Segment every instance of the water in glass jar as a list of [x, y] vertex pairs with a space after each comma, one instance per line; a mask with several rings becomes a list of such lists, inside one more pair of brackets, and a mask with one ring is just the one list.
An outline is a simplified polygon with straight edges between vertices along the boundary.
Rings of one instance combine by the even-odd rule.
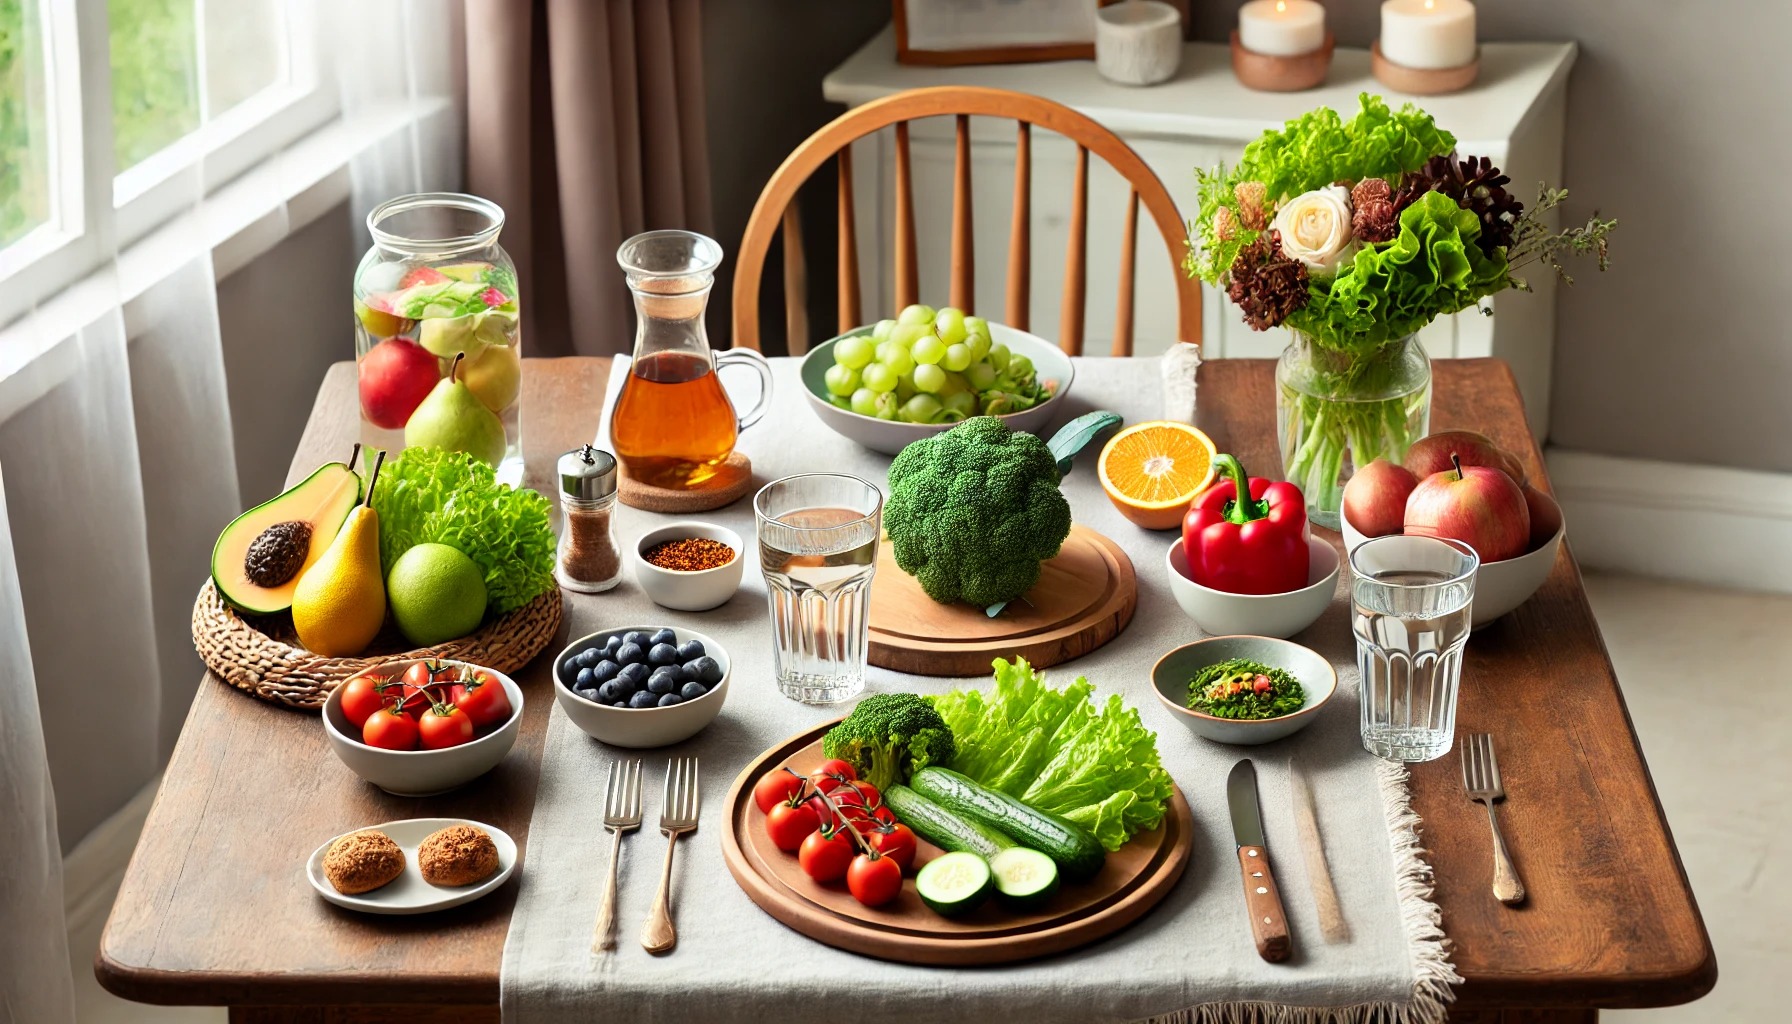
[[1432, 570], [1400, 570], [1375, 573], [1353, 583], [1353, 623], [1361, 682], [1361, 734], [1365, 749], [1379, 757], [1410, 762], [1434, 760], [1452, 749], [1463, 650], [1470, 632], [1473, 579]]
[[786, 696], [807, 703], [830, 703], [852, 699], [863, 690], [871, 585], [875, 569], [879, 528], [877, 516], [846, 508], [817, 507], [787, 511], [762, 524], [759, 533], [761, 563], [768, 591], [780, 690]]

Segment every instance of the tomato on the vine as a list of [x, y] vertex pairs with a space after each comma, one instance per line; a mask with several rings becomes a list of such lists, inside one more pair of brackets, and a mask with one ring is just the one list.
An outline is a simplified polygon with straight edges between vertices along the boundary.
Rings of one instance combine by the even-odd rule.
[[848, 781], [840, 785], [838, 789], [828, 791], [831, 798], [839, 805], [855, 804], [874, 809], [882, 806], [881, 794], [873, 784], [863, 781]]
[[428, 750], [442, 749], [465, 744], [473, 739], [476, 731], [472, 720], [466, 712], [453, 704], [434, 702], [423, 714], [417, 725], [422, 748]]
[[397, 706], [383, 707], [369, 717], [363, 725], [363, 741], [368, 745], [382, 749], [406, 751], [418, 749], [419, 727], [416, 721]]
[[365, 673], [354, 677], [343, 684], [340, 705], [342, 712], [351, 724], [358, 728], [363, 726], [368, 718], [383, 707], [396, 703], [401, 686], [394, 678]]
[[454, 684], [449, 691], [449, 702], [463, 710], [472, 721], [476, 729], [492, 729], [509, 720], [514, 711], [503, 686], [493, 674], [483, 670], [471, 670], [463, 674], [461, 681]]
[[799, 865], [808, 876], [819, 882], [829, 882], [839, 880], [845, 876], [854, 856], [856, 847], [852, 835], [843, 827], [823, 827], [803, 838], [799, 851]]
[[846, 879], [848, 888], [853, 897], [863, 905], [874, 907], [888, 903], [901, 892], [903, 871], [899, 864], [892, 858], [874, 852], [869, 854], [862, 853], [855, 856], [847, 870]]
[[791, 798], [805, 785], [805, 778], [786, 768], [781, 767], [764, 773], [755, 784], [753, 793], [756, 804], [762, 812], [769, 813], [774, 806]]
[[885, 857], [895, 861], [905, 873], [911, 868], [917, 849], [916, 835], [905, 825], [899, 822], [891, 822], [864, 832], [867, 843]]
[[848, 781], [857, 780], [856, 772], [848, 762], [835, 758], [826, 761], [809, 775], [809, 780], [820, 792], [831, 793]]
[[821, 820], [813, 800], [786, 800], [775, 805], [767, 814], [766, 827], [767, 835], [780, 850], [790, 852], [798, 850], [806, 837], [819, 829]]

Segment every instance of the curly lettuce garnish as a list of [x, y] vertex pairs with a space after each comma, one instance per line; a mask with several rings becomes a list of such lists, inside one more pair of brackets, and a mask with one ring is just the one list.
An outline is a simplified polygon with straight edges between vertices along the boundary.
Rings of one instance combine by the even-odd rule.
[[548, 500], [537, 492], [497, 483], [493, 466], [464, 453], [413, 447], [384, 464], [372, 504], [379, 516], [382, 572], [388, 572], [399, 556], [418, 543], [442, 543], [465, 553], [483, 571], [491, 613], [504, 614], [523, 606], [554, 586], [555, 538], [550, 524]]

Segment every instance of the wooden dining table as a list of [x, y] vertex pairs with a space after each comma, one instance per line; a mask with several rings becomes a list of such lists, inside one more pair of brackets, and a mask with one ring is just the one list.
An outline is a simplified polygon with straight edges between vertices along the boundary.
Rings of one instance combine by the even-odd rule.
[[[305, 858], [320, 842], [360, 823], [448, 814], [491, 822], [526, 843], [551, 703], [550, 657], [543, 655], [516, 676], [528, 696], [518, 744], [498, 770], [449, 796], [404, 799], [382, 793], [345, 770], [328, 750], [316, 715], [261, 703], [209, 674], [200, 684], [102, 937], [94, 969], [104, 987], [127, 1000], [170, 1005], [226, 1005], [236, 1024], [496, 1021], [501, 960], [516, 886], [463, 907], [418, 917], [366, 917], [320, 900], [302, 876]], [[1411, 766], [1411, 794], [1435, 874], [1435, 895], [1461, 984], [1451, 1021], [1507, 1024], [1593, 1021], [1599, 1008], [1651, 1007], [1695, 1001], [1716, 983], [1716, 960], [1571, 552], [1565, 543], [1546, 584], [1518, 610], [1472, 634], [1465, 660], [1457, 726], [1496, 737], [1507, 797], [1500, 810], [1503, 831], [1529, 891], [1527, 903], [1506, 907], [1491, 896], [1491, 847], [1486, 812], [1466, 798], [1457, 757]], [[552, 495], [555, 456], [595, 436], [610, 361], [596, 357], [525, 361], [522, 432], [529, 484]], [[1432, 428], [1476, 428], [1520, 455], [1534, 482], [1548, 484], [1511, 371], [1497, 359], [1435, 361]], [[1253, 468], [1277, 466], [1272, 360], [1214, 360], [1199, 368], [1199, 426]], [[323, 461], [343, 458], [359, 431], [353, 364], [343, 363], [328, 372], [287, 478], [296, 482]], [[594, 859], [601, 838], [594, 812]]]

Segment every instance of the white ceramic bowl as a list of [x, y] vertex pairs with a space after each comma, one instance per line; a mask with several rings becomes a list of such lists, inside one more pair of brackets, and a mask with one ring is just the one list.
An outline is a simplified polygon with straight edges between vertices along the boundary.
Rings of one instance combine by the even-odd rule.
[[[702, 611], [714, 608], [728, 601], [738, 589], [743, 574], [744, 550], [742, 538], [734, 531], [715, 524], [691, 520], [670, 523], [644, 533], [634, 546], [632, 559], [637, 581], [650, 599], [662, 607], [683, 611]], [[653, 565], [643, 557], [647, 551], [660, 543], [687, 538], [706, 538], [726, 544], [735, 551], [735, 557], [727, 563], [707, 570], [689, 571], [672, 570]]]
[[[450, 667], [474, 667], [490, 673], [503, 685], [513, 713], [504, 724], [464, 745], [437, 750], [397, 751], [371, 747], [360, 740], [360, 730], [352, 725], [341, 710], [342, 685], [332, 690], [323, 708], [323, 723], [330, 745], [340, 760], [359, 776], [392, 795], [413, 797], [435, 795], [466, 784], [496, 767], [510, 751], [519, 733], [524, 697], [516, 682], [502, 673], [458, 661], [444, 660], [440, 663]], [[417, 659], [386, 662], [368, 672], [378, 675], [402, 675]]]
[[1210, 589], [1190, 579], [1182, 539], [1172, 542], [1165, 556], [1172, 592], [1183, 611], [1210, 635], [1251, 635], [1286, 638], [1302, 631], [1318, 619], [1332, 602], [1341, 559], [1331, 544], [1316, 537], [1309, 537], [1309, 585], [1301, 589], [1273, 595], [1252, 595], [1236, 594]]
[[555, 659], [553, 673], [557, 702], [573, 723], [586, 734], [609, 745], [626, 748], [652, 748], [682, 742], [706, 728], [720, 714], [731, 678], [731, 661], [722, 646], [707, 635], [672, 626], [679, 645], [693, 639], [702, 643], [706, 654], [718, 661], [723, 673], [721, 681], [701, 698], [671, 706], [639, 709], [613, 707], [582, 697], [561, 681], [562, 667], [568, 658], [588, 648], [603, 646], [611, 635], [637, 630], [651, 633], [661, 627], [648, 625], [626, 625], [593, 632], [569, 644]]
[[[948, 430], [952, 424], [917, 424], [883, 420], [839, 408], [830, 403], [823, 376], [834, 363], [833, 347], [841, 338], [871, 333], [870, 325], [836, 337], [812, 349], [802, 362], [801, 373], [808, 404], [830, 428], [869, 449], [891, 455], [899, 453], [908, 443]], [[1033, 363], [1039, 380], [1057, 382], [1053, 396], [1025, 411], [1005, 415], [1000, 418], [1013, 429], [1036, 433], [1045, 430], [1071, 387], [1074, 376], [1073, 363], [1059, 347], [1037, 336], [1002, 324], [990, 322], [991, 341], [1007, 345], [1011, 352], [1027, 356]]]
[[[1284, 738], [1309, 725], [1337, 690], [1336, 672], [1327, 660], [1307, 647], [1285, 640], [1259, 636], [1216, 636], [1176, 648], [1161, 657], [1152, 670], [1152, 688], [1165, 708], [1196, 735], [1216, 742], [1240, 745], [1264, 744]], [[1307, 698], [1301, 710], [1276, 718], [1256, 720], [1220, 719], [1186, 707], [1189, 681], [1203, 668], [1236, 658], [1245, 658], [1282, 669], [1298, 679]]]
[[[1565, 536], [1565, 523], [1552, 538], [1540, 547], [1523, 555], [1497, 562], [1482, 563], [1477, 571], [1471, 617], [1471, 628], [1484, 626], [1522, 605], [1541, 587], [1553, 568], [1558, 550]], [[1341, 517], [1341, 529], [1347, 553], [1369, 539], [1354, 528], [1347, 518]]]

